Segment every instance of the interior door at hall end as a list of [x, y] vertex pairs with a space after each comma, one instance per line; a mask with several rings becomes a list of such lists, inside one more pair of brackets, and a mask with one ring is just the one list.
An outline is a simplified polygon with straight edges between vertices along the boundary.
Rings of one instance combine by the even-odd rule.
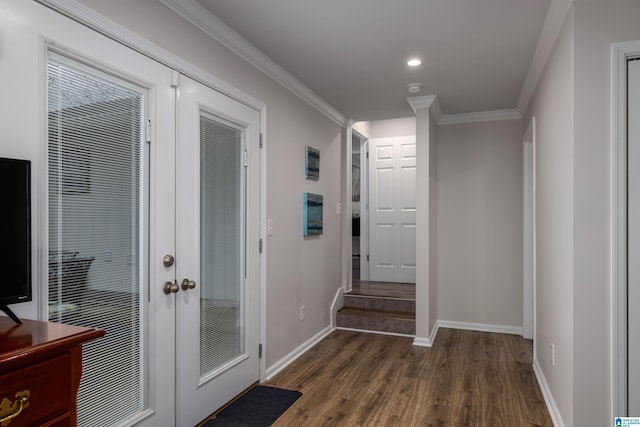
[[369, 211], [369, 280], [384, 282], [415, 283], [416, 251], [416, 146], [415, 135], [406, 137], [376, 138], [370, 140], [369, 155], [369, 184], [370, 188]]
[[260, 193], [259, 188], [260, 166], [259, 139], [260, 113], [255, 110], [184, 76], [180, 76], [178, 111], [177, 172], [177, 274], [180, 290], [177, 294], [177, 354], [178, 418], [179, 426], [192, 426], [232, 399], [259, 379], [259, 231]]

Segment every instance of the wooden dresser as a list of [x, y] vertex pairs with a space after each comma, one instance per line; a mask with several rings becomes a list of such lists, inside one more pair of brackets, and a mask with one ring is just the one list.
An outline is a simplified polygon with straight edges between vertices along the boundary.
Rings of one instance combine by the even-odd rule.
[[0, 316], [0, 427], [47, 426], [77, 426], [77, 395], [82, 369], [82, 343], [104, 336], [103, 330], [30, 320], [23, 320], [24, 324], [18, 325], [6, 317]]

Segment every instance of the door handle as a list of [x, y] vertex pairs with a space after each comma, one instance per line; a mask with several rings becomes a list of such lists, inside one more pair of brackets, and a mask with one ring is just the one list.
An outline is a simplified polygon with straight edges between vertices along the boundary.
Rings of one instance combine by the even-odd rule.
[[163, 286], [163, 292], [168, 295], [171, 293], [177, 293], [180, 289], [177, 283], [175, 282], [166, 281]]
[[186, 278], [181, 281], [181, 288], [186, 291], [186, 290], [190, 289], [194, 289], [196, 287], [196, 283], [193, 281]]

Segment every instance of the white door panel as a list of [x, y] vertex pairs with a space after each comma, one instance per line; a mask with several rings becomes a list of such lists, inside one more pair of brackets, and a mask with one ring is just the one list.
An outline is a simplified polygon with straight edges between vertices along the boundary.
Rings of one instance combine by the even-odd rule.
[[181, 75], [179, 88], [177, 172], [178, 182], [177, 236], [178, 282], [191, 281], [195, 288], [182, 288], [177, 295], [177, 332], [178, 426], [192, 426], [229, 401], [259, 379], [258, 343], [259, 339], [259, 264], [258, 254], [259, 236], [259, 135], [260, 117], [259, 112]]
[[369, 160], [370, 182], [369, 221], [370, 249], [369, 280], [385, 282], [415, 283], [415, 232], [416, 154], [415, 137], [401, 137], [397, 138], [382, 138], [370, 140], [370, 156]]
[[628, 257], [627, 261], [628, 271], [628, 409], [629, 416], [640, 416], [640, 308], [640, 248], [640, 60], [628, 62], [628, 140]]

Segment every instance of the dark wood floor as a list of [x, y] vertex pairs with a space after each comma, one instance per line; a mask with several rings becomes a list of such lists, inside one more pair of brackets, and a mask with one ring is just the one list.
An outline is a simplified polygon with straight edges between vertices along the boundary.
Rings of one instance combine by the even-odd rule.
[[532, 343], [517, 336], [446, 329], [440, 329], [433, 348], [413, 347], [411, 338], [343, 331], [338, 330], [319, 343], [266, 384], [300, 391], [304, 394], [273, 426], [318, 426], [322, 425], [353, 426], [553, 426], [532, 369]]
[[351, 295], [394, 298], [407, 299], [415, 299], [415, 284], [401, 283], [376, 282], [362, 281], [355, 281], [354, 279], [352, 286], [352, 291], [348, 293]]

